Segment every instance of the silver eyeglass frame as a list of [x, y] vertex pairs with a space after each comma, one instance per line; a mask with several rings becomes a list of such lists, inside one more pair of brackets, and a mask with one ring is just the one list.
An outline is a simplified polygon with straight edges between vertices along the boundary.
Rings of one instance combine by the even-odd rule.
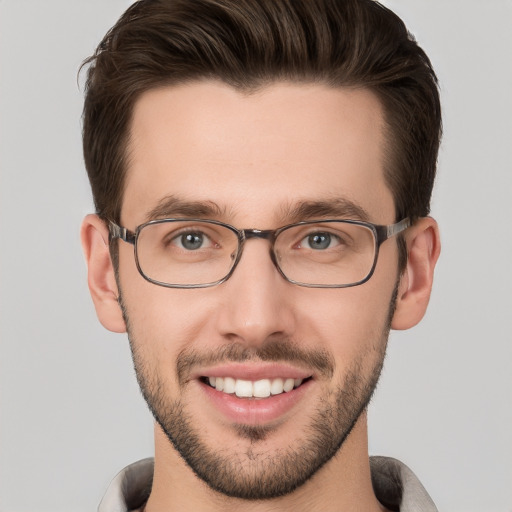
[[[411, 219], [407, 217], [396, 223], [389, 225], [379, 225], [364, 221], [344, 219], [322, 219], [303, 221], [286, 225], [275, 230], [243, 229], [238, 229], [231, 225], [220, 221], [197, 218], [168, 218], [152, 220], [137, 226], [133, 232], [109, 220], [109, 242], [119, 239], [134, 246], [134, 255], [137, 268], [142, 277], [149, 282], [162, 287], [187, 289], [212, 287], [221, 284], [230, 278], [237, 266], [241, 258], [245, 242], [251, 238], [259, 238], [269, 240], [271, 244], [270, 257], [277, 270], [286, 281], [299, 286], [313, 288], [346, 288], [361, 285], [368, 281], [374, 273], [377, 264], [380, 246], [385, 241], [399, 234], [411, 226]], [[227, 275], [216, 281], [204, 284], [171, 284], [153, 279], [144, 273], [139, 263], [137, 247], [139, 234], [143, 228], [149, 225], [183, 221], [198, 222], [222, 226], [230, 230], [237, 235], [238, 243], [237, 254]], [[275, 240], [280, 233], [292, 227], [320, 223], [324, 224], [332, 222], [344, 223], [363, 226], [373, 232], [375, 242], [374, 259], [371, 269], [364, 279], [353, 283], [339, 285], [321, 284], [312, 284], [296, 281], [288, 278], [281, 268], [277, 260], [274, 249]]]

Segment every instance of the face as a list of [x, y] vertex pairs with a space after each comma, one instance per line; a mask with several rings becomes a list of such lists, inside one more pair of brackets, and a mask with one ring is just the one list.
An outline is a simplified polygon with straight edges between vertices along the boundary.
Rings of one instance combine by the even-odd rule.
[[[255, 238], [247, 241], [239, 264], [229, 280], [215, 287], [198, 289], [174, 289], [157, 286], [144, 280], [136, 269], [132, 246], [119, 241], [119, 286], [137, 374], [143, 393], [162, 431], [196, 475], [223, 494], [249, 499], [264, 499], [289, 493], [330, 463], [347, 437], [354, 437], [382, 367], [397, 276], [397, 251], [395, 239], [383, 243], [375, 273], [367, 283], [353, 288], [335, 289], [304, 288], [291, 284], [280, 275], [269, 257], [269, 241]], [[294, 221], [321, 218], [354, 218], [354, 212], [379, 225], [395, 222], [392, 195], [383, 178], [383, 118], [379, 101], [367, 90], [332, 89], [318, 85], [274, 84], [248, 96], [216, 82], [197, 83], [149, 91], [135, 105], [129, 151], [129, 165], [120, 223], [131, 230], [151, 218], [182, 217], [215, 219], [242, 228], [275, 229]]]

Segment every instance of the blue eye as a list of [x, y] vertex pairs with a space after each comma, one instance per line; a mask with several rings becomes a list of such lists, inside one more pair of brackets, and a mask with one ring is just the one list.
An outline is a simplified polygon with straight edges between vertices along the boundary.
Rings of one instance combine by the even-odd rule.
[[200, 249], [205, 247], [205, 245], [208, 246], [209, 239], [204, 233], [198, 232], [188, 232], [180, 235], [174, 239], [174, 243], [178, 246], [184, 249], [192, 251]]
[[316, 232], [318, 233], [313, 233], [304, 238], [301, 244], [315, 250], [323, 250], [329, 248], [333, 242], [335, 242], [337, 237], [333, 237], [331, 234], [323, 232]]

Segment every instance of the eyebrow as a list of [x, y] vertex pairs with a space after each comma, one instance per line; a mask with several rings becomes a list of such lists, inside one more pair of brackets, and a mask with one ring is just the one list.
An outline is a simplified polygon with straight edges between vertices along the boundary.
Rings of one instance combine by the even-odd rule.
[[200, 218], [216, 218], [225, 216], [226, 210], [212, 201], [190, 201], [182, 199], [174, 195], [170, 195], [161, 199], [153, 209], [149, 210], [146, 214], [146, 221], [163, 218], [179, 217]]
[[[282, 206], [279, 213], [279, 220], [284, 224], [293, 223], [305, 220], [335, 218], [368, 221], [370, 217], [367, 211], [361, 206], [355, 202], [346, 198], [334, 198], [326, 200], [318, 201], [314, 200], [291, 202]], [[215, 219], [220, 220], [235, 216], [235, 211], [219, 205], [213, 201], [207, 200], [203, 201], [185, 200], [174, 195], [169, 195], [161, 199], [156, 206], [146, 213], [146, 221], [157, 219], [177, 217]]]
[[293, 223], [305, 220], [309, 220], [326, 218], [358, 220], [363, 221], [369, 221], [370, 217], [367, 211], [361, 206], [355, 202], [346, 198], [335, 198], [322, 201], [308, 201], [293, 203], [283, 207], [281, 213], [284, 219], [288, 222]]

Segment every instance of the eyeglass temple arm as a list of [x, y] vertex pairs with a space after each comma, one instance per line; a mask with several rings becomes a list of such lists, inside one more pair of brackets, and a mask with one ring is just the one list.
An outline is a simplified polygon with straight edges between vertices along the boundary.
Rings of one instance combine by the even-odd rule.
[[109, 241], [116, 239], [120, 239], [126, 242], [131, 244], [135, 244], [136, 235], [132, 232], [125, 228], [118, 225], [112, 221], [109, 221]]
[[377, 241], [379, 245], [386, 240], [402, 232], [411, 226], [411, 219], [407, 217], [394, 224], [390, 225], [377, 225], [375, 226], [377, 233]]

